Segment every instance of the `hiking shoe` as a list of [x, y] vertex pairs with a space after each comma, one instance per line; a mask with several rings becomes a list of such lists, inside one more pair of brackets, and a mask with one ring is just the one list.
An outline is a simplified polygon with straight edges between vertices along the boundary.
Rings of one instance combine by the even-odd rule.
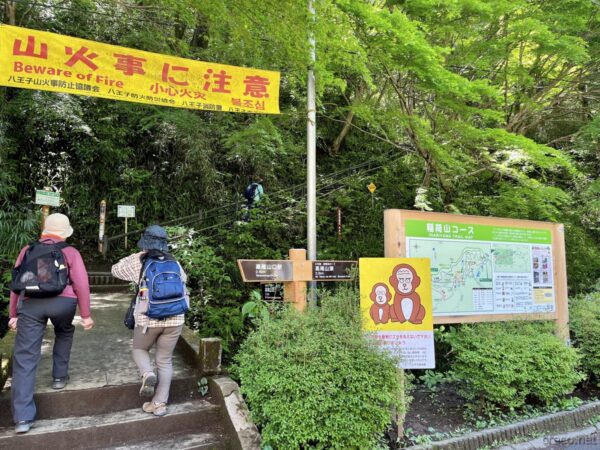
[[154, 395], [154, 387], [157, 382], [157, 378], [154, 372], [146, 372], [142, 378], [142, 385], [139, 392], [140, 396], [146, 396], [146, 397]]
[[20, 421], [16, 423], [15, 428], [15, 432], [19, 434], [23, 434], [26, 433], [31, 429], [33, 422], [32, 420], [28, 421]]
[[156, 416], [163, 416], [167, 414], [167, 408], [166, 403], [145, 402], [142, 407], [143, 411], [145, 412], [154, 414]]
[[66, 377], [58, 378], [54, 378], [53, 381], [52, 385], [52, 389], [59, 390], [64, 389], [67, 384], [69, 378], [67, 375]]

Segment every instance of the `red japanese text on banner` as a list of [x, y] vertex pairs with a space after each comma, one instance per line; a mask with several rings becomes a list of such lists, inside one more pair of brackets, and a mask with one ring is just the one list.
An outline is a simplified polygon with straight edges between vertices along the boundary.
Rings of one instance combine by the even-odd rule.
[[22, 88], [60, 92], [134, 102], [203, 110], [271, 114], [279, 114], [279, 96], [280, 74], [277, 72], [198, 61], [142, 51], [51, 33], [0, 24], [0, 85]]

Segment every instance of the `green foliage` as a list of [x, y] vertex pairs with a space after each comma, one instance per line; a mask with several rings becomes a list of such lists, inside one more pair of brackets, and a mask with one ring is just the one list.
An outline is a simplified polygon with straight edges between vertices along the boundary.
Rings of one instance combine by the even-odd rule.
[[259, 320], [266, 321], [270, 319], [270, 314], [268, 306], [266, 302], [262, 298], [260, 291], [255, 290], [250, 293], [250, 300], [244, 303], [241, 310], [242, 317], [246, 318], [247, 317], [252, 320]]
[[182, 265], [188, 277], [187, 287], [190, 292], [190, 310], [186, 317], [191, 327], [198, 330], [201, 337], [217, 336], [222, 338], [224, 351], [228, 352], [237, 347], [247, 331], [246, 326], [240, 312], [240, 303], [241, 291], [232, 280], [230, 272], [236, 270], [234, 261], [227, 262], [215, 253], [214, 249], [206, 244], [203, 239], [192, 230], [181, 227], [167, 227], [168, 231], [172, 238], [173, 245], [172, 252]]
[[582, 356], [581, 364], [588, 377], [593, 380], [600, 386], [600, 295], [597, 291], [592, 293], [571, 298], [569, 307], [570, 323], [570, 328], [572, 335], [572, 343], [578, 349]]
[[321, 308], [314, 308], [302, 315], [290, 308], [274, 319], [264, 322], [249, 337], [236, 356], [236, 371], [241, 381], [242, 390], [251, 410], [252, 417], [260, 428], [263, 441], [274, 448], [373, 448], [391, 419], [392, 407], [399, 413], [403, 411], [401, 373], [396, 369], [395, 361], [377, 351], [365, 338], [361, 330], [357, 294], [352, 289], [342, 289], [338, 293], [324, 296]]
[[552, 401], [572, 392], [575, 386], [582, 378], [582, 374], [577, 370], [581, 357], [578, 351], [565, 345], [561, 340], [553, 335], [550, 323], [508, 322], [489, 324], [465, 325], [459, 328], [450, 328], [444, 339], [451, 345], [453, 362], [450, 374], [451, 378], [459, 383], [460, 392], [477, 412], [492, 411], [496, 408], [521, 408], [528, 399], [548, 404]]
[[205, 396], [208, 393], [209, 389], [208, 384], [208, 380], [204, 377], [203, 377], [197, 382], [198, 388], [198, 392], [201, 396]]

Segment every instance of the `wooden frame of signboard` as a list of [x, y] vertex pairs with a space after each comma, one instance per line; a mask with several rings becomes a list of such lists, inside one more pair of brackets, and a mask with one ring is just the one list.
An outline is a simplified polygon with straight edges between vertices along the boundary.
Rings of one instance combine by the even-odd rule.
[[407, 257], [405, 220], [413, 220], [439, 222], [447, 222], [471, 225], [487, 225], [503, 227], [549, 230], [551, 234], [552, 262], [555, 298], [555, 312], [549, 313], [532, 313], [490, 314], [434, 316], [434, 324], [468, 323], [516, 320], [555, 320], [556, 334], [569, 342], [568, 313], [568, 295], [566, 269], [566, 258], [564, 238], [564, 228], [562, 224], [535, 221], [440, 213], [403, 210], [385, 210], [384, 215], [384, 241], [386, 257]]

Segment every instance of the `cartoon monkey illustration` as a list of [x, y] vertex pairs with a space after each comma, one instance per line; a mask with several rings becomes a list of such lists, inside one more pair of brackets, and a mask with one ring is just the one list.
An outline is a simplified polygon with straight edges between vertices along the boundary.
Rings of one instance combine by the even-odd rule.
[[400, 264], [395, 266], [389, 279], [390, 284], [393, 286], [395, 293], [392, 308], [397, 320], [402, 323], [408, 320], [412, 324], [421, 324], [425, 315], [426, 311], [424, 307], [421, 303], [420, 295], [415, 291], [420, 284], [422, 282], [413, 267], [407, 264]]
[[376, 283], [373, 287], [369, 297], [374, 302], [370, 309], [370, 316], [375, 324], [383, 323], [387, 323], [391, 317], [394, 322], [395, 318], [393, 308], [389, 303], [392, 298], [392, 296], [386, 284], [382, 283]]

